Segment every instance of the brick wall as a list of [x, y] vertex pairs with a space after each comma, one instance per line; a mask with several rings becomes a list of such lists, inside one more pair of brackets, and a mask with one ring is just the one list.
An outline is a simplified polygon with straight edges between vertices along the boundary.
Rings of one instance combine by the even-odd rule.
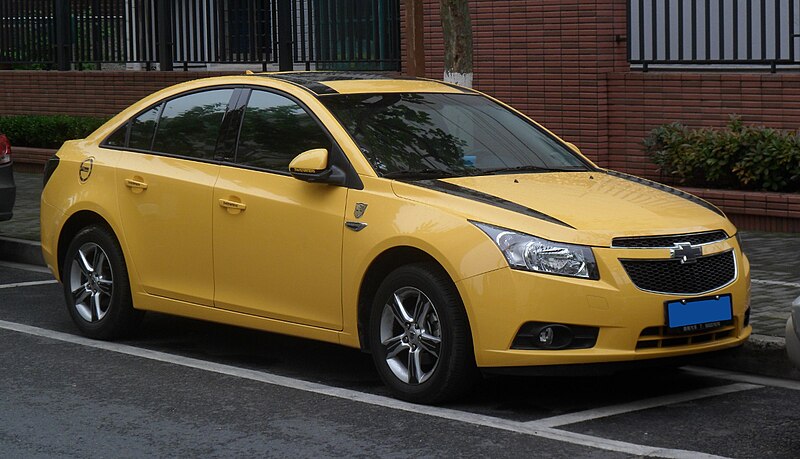
[[723, 210], [739, 229], [747, 229], [765, 231], [800, 233], [800, 194], [753, 192], [691, 188], [683, 187], [685, 191], [707, 200], [713, 203]]
[[0, 71], [0, 115], [17, 114], [66, 114], [82, 116], [112, 116], [143, 97], [165, 87], [192, 79], [219, 75], [223, 73], [203, 72], [100, 72], [88, 71], [80, 72], [32, 71]]
[[746, 123], [765, 125], [776, 128], [795, 130], [800, 128], [800, 75], [795, 73], [762, 74], [752, 73], [708, 73], [627, 72], [608, 74], [608, 168], [623, 170], [633, 174], [659, 179], [656, 168], [644, 154], [642, 140], [652, 129], [661, 124], [679, 121], [690, 127], [725, 126], [731, 114], [739, 114]]

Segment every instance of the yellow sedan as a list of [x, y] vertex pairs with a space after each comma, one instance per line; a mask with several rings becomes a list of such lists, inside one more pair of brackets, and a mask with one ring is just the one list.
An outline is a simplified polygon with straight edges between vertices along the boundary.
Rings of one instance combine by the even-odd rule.
[[471, 89], [429, 80], [389, 78], [384, 75], [310, 72], [251, 74], [202, 79], [167, 88], [132, 105], [85, 139], [67, 142], [47, 164], [41, 207], [42, 247], [47, 264], [63, 285], [68, 311], [81, 333], [97, 339], [112, 339], [131, 334], [146, 310], [150, 310], [337, 343], [370, 351], [380, 376], [398, 398], [434, 404], [466, 393], [480, 372], [524, 372], [533, 367], [633, 361], [690, 355], [738, 346], [749, 337], [749, 264], [738, 243], [736, 229], [718, 208], [687, 193], [632, 176], [599, 168], [568, 143], [509, 106]]

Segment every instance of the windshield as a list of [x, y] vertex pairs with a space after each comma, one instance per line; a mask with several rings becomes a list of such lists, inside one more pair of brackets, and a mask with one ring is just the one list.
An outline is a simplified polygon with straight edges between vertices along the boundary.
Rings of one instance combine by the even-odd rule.
[[379, 175], [397, 178], [436, 177], [527, 172], [580, 171], [590, 170], [588, 164], [567, 147], [553, 137], [525, 119], [483, 96], [469, 94], [405, 93], [328, 95], [319, 98], [348, 131]]

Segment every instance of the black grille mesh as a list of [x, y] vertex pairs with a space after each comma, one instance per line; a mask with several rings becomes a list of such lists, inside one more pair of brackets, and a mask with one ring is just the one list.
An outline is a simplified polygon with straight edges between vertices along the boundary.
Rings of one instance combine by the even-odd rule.
[[707, 232], [678, 235], [652, 236], [630, 237], [621, 237], [612, 239], [612, 246], [622, 248], [657, 248], [672, 247], [677, 243], [689, 243], [693, 245], [704, 244], [726, 240], [728, 237], [726, 233], [721, 230]]
[[[693, 334], [686, 336], [671, 336], [667, 335], [663, 332], [664, 327], [652, 327], [643, 331], [635, 349], [639, 350], [643, 349], [662, 348], [693, 345], [701, 344], [730, 338], [734, 337], [735, 329], [735, 325], [731, 325], [722, 328]], [[653, 337], [658, 339], [650, 338]]]
[[680, 260], [676, 259], [650, 260], [621, 260], [623, 266], [634, 284], [640, 289], [660, 293], [683, 294], [695, 294], [715, 290], [733, 281], [736, 274], [735, 261], [733, 251], [701, 257], [694, 263], [681, 264]]

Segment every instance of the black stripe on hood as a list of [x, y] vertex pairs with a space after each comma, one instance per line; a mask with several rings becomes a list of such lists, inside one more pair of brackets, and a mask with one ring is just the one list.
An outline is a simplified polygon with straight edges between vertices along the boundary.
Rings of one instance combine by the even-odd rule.
[[440, 180], [416, 180], [407, 182], [414, 185], [483, 203], [522, 214], [542, 220], [570, 228], [575, 229], [574, 227], [566, 223], [548, 215], [510, 201], [488, 194]]
[[611, 170], [605, 170], [604, 172], [611, 176], [623, 179], [646, 186], [680, 197], [714, 212], [721, 216], [725, 217], [725, 214], [717, 207], [705, 201], [690, 194], [674, 188], [656, 182], [631, 175]]

